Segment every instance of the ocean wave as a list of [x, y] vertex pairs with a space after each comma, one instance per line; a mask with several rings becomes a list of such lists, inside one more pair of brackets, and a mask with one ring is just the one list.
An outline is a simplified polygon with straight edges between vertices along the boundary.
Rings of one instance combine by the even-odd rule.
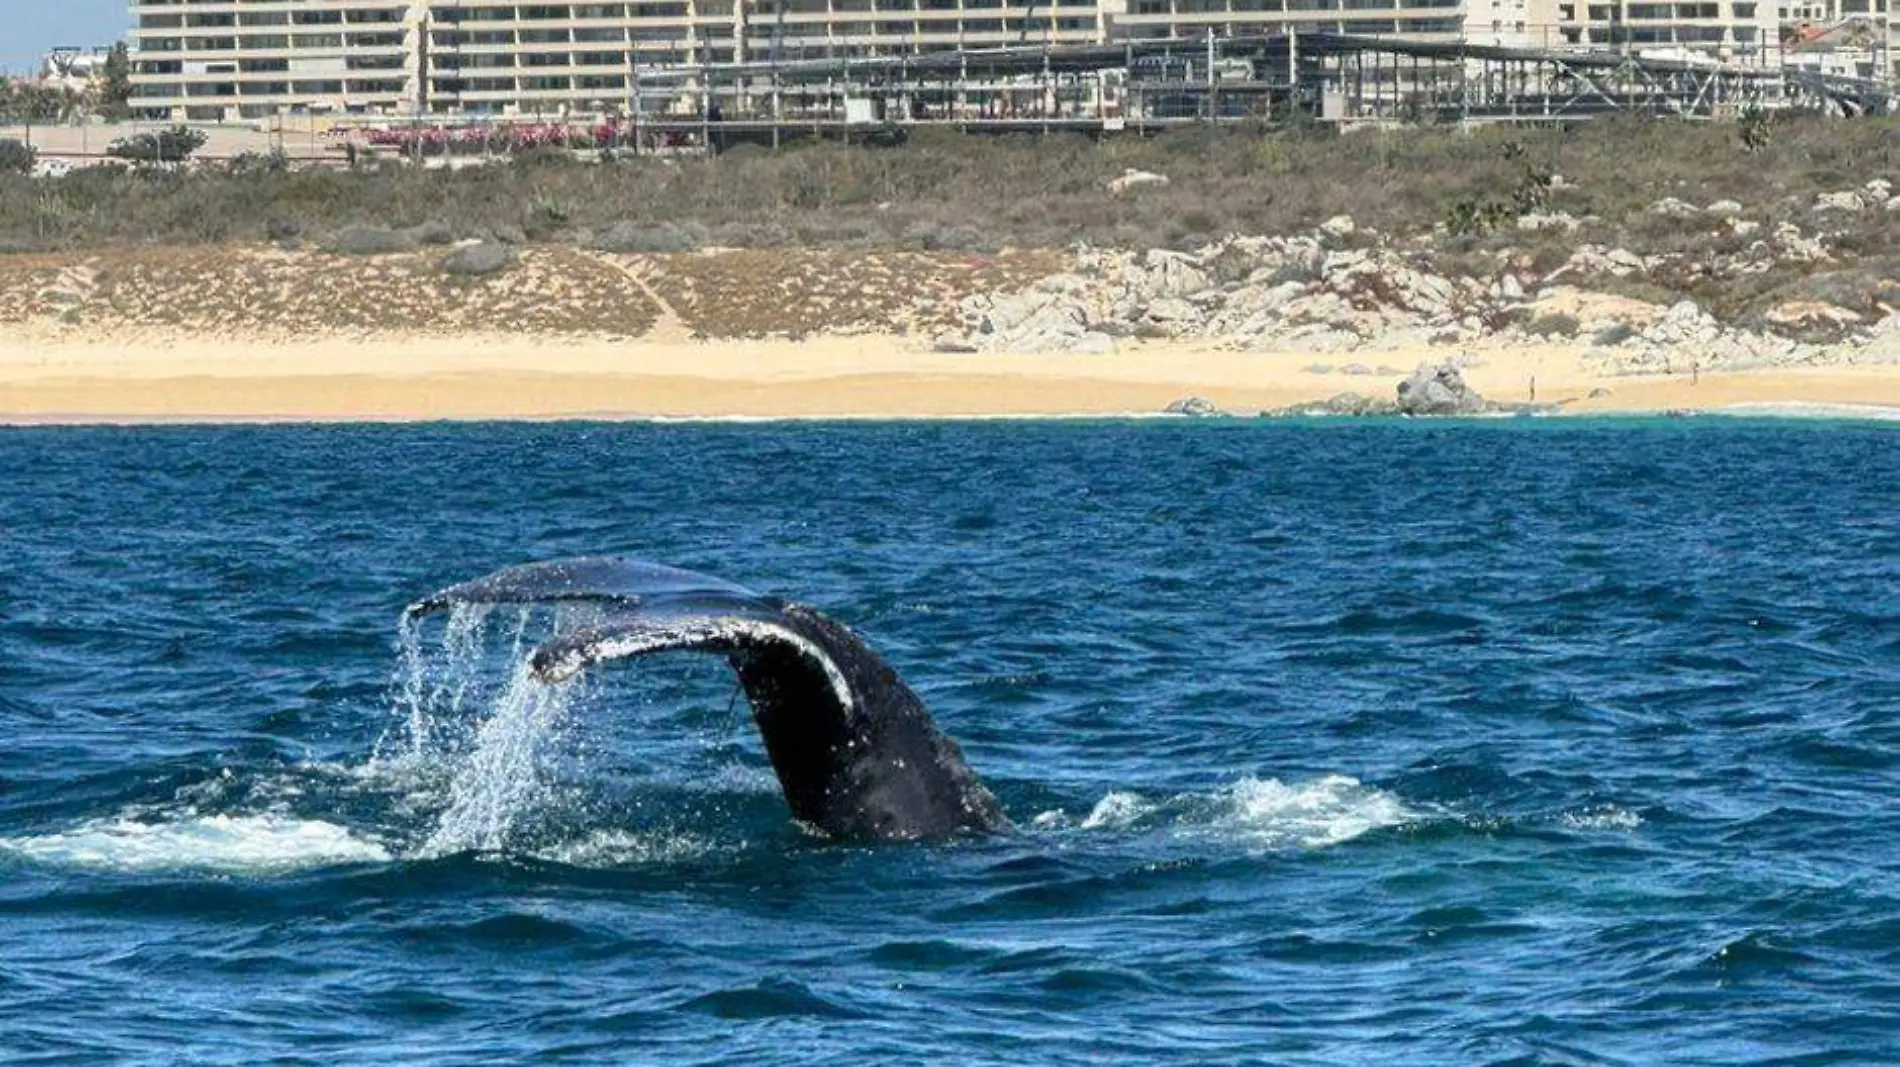
[[65, 831], [40, 836], [0, 838], [0, 852], [42, 864], [142, 872], [173, 870], [210, 870], [233, 873], [275, 873], [340, 864], [389, 862], [392, 856], [383, 845], [336, 824], [279, 814], [201, 815], [154, 822], [125, 817], [87, 822]]
[[1900, 421], [1900, 407], [1874, 404], [1784, 401], [1780, 402], [1746, 402], [1730, 404], [1708, 410], [1706, 414], [1754, 417], [1834, 419], [1853, 419], [1883, 421]]

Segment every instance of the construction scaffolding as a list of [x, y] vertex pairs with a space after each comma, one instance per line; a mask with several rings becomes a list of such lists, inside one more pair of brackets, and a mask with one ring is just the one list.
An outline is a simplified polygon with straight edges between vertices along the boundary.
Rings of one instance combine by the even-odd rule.
[[[921, 55], [705, 65], [640, 72], [626, 112], [642, 143], [725, 145], [808, 137], [845, 139], [899, 136], [908, 127], [947, 126], [970, 132], [1151, 132], [1195, 123], [1234, 124], [1437, 122], [1471, 123], [1568, 121], [1618, 113], [1714, 119], [1787, 105], [1791, 82], [1780, 69], [1602, 52], [1544, 51], [1315, 33], [1132, 41], [1115, 44], [929, 53]], [[1874, 86], [1844, 86], [1834, 79], [1828, 93], [1861, 93], [1864, 111], [1891, 106]], [[1799, 92], [1820, 91], [1803, 81]]]
[[954, 51], [897, 56], [701, 64], [640, 71], [623, 102], [591, 115], [415, 116], [410, 122], [368, 119], [338, 122], [331, 136], [424, 161], [473, 162], [540, 146], [637, 154], [717, 152], [741, 144], [772, 146], [812, 139], [895, 145], [917, 129], [948, 128], [970, 133], [1150, 134], [1194, 125], [1250, 125], [1258, 127], [1571, 122], [1618, 114], [1720, 120], [1793, 106], [1852, 116], [1888, 113], [1896, 107], [1891, 88], [1871, 81], [1800, 70], [1601, 51], [1553, 51], [1317, 33], [1126, 41], [1114, 44]]

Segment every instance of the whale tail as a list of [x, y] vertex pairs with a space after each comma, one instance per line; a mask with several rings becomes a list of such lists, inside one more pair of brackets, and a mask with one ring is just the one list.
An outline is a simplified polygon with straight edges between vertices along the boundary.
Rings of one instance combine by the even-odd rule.
[[461, 604], [595, 603], [607, 613], [600, 623], [556, 638], [531, 654], [532, 669], [545, 682], [563, 681], [597, 664], [667, 651], [695, 651], [725, 655], [743, 687], [787, 801], [797, 819], [835, 837], [895, 839], [1002, 830], [1009, 826], [998, 804], [966, 764], [956, 743], [939, 730], [913, 691], [853, 631], [809, 607], [767, 597], [718, 578], [644, 561], [596, 557], [517, 566], [443, 590], [408, 607], [405, 620]]

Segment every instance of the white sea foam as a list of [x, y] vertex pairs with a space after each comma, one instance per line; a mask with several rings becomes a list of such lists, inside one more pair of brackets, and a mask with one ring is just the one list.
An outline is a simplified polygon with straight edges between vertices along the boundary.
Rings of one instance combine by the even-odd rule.
[[1790, 401], [1786, 402], [1755, 402], [1737, 403], [1707, 410], [1706, 414], [1757, 417], [1835, 419], [1860, 419], [1880, 421], [1900, 421], [1900, 407], [1868, 404]]
[[529, 854], [541, 860], [588, 868], [613, 868], [684, 861], [711, 854], [721, 847], [714, 842], [691, 833], [671, 832], [638, 833], [619, 830], [603, 830], [569, 841], [534, 850]]
[[1244, 778], [1214, 793], [1184, 793], [1157, 800], [1130, 791], [1114, 791], [1104, 796], [1077, 825], [1064, 811], [1043, 812], [1031, 821], [1032, 829], [1057, 830], [1075, 825], [1084, 830], [1134, 831], [1161, 827], [1182, 836], [1224, 838], [1262, 849], [1290, 847], [1322, 848], [1348, 841], [1374, 830], [1414, 821], [1421, 816], [1395, 795], [1342, 775], [1334, 775], [1289, 785], [1276, 779]]
[[1608, 804], [1565, 814], [1561, 817], [1562, 824], [1569, 829], [1592, 831], [1634, 831], [1643, 824], [1643, 820], [1638, 813], [1614, 804]]
[[1245, 836], [1257, 844], [1272, 846], [1295, 843], [1315, 849], [1351, 840], [1371, 831], [1402, 824], [1418, 817], [1396, 795], [1363, 784], [1350, 776], [1330, 775], [1316, 781], [1290, 786], [1273, 779], [1243, 779], [1227, 791], [1228, 813], [1217, 822]]
[[238, 873], [272, 873], [349, 863], [381, 863], [392, 858], [381, 844], [328, 821], [300, 819], [280, 814], [187, 816], [153, 822], [126, 817], [89, 822], [66, 831], [33, 837], [0, 838], [0, 853], [9, 853], [37, 863], [130, 871], [203, 870]]
[[1099, 801], [1081, 823], [1082, 829], [1131, 829], [1143, 819], [1159, 810], [1161, 805], [1132, 792], [1115, 791], [1108, 794]]

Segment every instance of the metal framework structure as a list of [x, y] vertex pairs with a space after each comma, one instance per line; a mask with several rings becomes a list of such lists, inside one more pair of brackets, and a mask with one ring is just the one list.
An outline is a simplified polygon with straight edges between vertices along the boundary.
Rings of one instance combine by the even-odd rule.
[[1625, 113], [1713, 119], [1787, 105], [1787, 81], [1779, 69], [1643, 58], [1614, 52], [1557, 52], [1316, 33], [1153, 40], [1052, 48], [1013, 48], [850, 59], [706, 65], [641, 73], [627, 111], [651, 135], [771, 141], [800, 136], [853, 137], [910, 126], [951, 126], [970, 131], [1148, 131], [1198, 123], [1554, 122]]

